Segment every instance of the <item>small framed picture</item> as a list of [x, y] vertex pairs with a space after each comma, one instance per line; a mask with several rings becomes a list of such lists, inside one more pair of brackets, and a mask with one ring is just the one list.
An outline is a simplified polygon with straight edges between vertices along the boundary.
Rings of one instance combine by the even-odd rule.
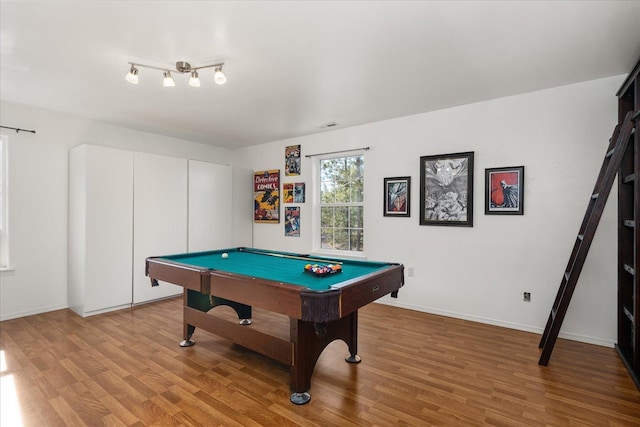
[[301, 151], [301, 146], [299, 145], [285, 147], [285, 165], [286, 163], [285, 172], [285, 176], [293, 176], [300, 175], [301, 171], [301, 161], [300, 157]]
[[305, 183], [303, 182], [297, 182], [296, 184], [295, 182], [293, 189], [294, 194], [293, 192], [294, 203], [305, 203]]
[[410, 215], [410, 187], [411, 177], [394, 177], [392, 178], [384, 178], [384, 216], [409, 217]]
[[421, 178], [420, 185], [420, 225], [473, 226], [473, 186], [474, 152], [457, 153], [431, 156], [421, 156], [420, 161]]
[[297, 206], [293, 207], [285, 207], [285, 236], [294, 237], [300, 237], [300, 207]]
[[485, 169], [485, 214], [490, 215], [523, 215], [524, 209], [523, 203], [524, 189], [524, 166], [518, 166], [516, 167], [511, 167], [491, 168]]

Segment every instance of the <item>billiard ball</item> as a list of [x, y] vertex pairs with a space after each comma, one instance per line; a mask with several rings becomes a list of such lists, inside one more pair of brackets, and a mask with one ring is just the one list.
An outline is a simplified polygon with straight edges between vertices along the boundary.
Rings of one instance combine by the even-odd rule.
[[226, 253], [222, 253], [221, 257], [224, 259], [228, 258], [228, 254]]

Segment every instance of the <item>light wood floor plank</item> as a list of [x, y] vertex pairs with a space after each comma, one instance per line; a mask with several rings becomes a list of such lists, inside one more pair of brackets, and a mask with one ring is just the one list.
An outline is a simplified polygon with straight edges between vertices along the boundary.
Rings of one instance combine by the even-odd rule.
[[[340, 340], [329, 345], [319, 358], [312, 380], [311, 403], [298, 407], [289, 402], [288, 367], [201, 330], [196, 330], [194, 347], [182, 348], [177, 345], [182, 338], [182, 302], [176, 298], [83, 319], [68, 310], [0, 322], [0, 347], [7, 367], [0, 375], [3, 384], [13, 384], [22, 426], [218, 426], [410, 426], [435, 425], [458, 426], [640, 426], [640, 395], [614, 349], [559, 339], [548, 367], [537, 366], [539, 335], [375, 304], [371, 304], [360, 311], [358, 349], [363, 362], [355, 365], [344, 362], [348, 347]], [[288, 318], [254, 309], [254, 327], [269, 330], [281, 338], [288, 333]], [[229, 308], [215, 309], [210, 315], [235, 316]]]

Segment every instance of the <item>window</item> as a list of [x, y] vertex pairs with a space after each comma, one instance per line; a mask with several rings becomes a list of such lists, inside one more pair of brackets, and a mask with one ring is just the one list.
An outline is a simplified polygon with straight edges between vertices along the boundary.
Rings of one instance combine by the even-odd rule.
[[363, 197], [364, 179], [364, 156], [361, 154], [344, 157], [327, 159], [321, 159], [319, 164], [320, 172], [320, 209], [321, 249], [362, 252], [364, 248], [364, 231], [363, 227], [364, 209]]
[[0, 136], [0, 268], [7, 268], [9, 263], [8, 251], [7, 212], [7, 179], [8, 175], [7, 171], [8, 157], [7, 152], [8, 138], [5, 136]]

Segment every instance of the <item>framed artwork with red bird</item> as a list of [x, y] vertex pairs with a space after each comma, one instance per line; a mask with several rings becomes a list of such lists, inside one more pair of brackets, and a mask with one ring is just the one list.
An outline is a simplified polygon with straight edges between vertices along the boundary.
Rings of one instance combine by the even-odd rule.
[[490, 215], [524, 215], [524, 166], [511, 167], [491, 168], [485, 169], [485, 214]]

